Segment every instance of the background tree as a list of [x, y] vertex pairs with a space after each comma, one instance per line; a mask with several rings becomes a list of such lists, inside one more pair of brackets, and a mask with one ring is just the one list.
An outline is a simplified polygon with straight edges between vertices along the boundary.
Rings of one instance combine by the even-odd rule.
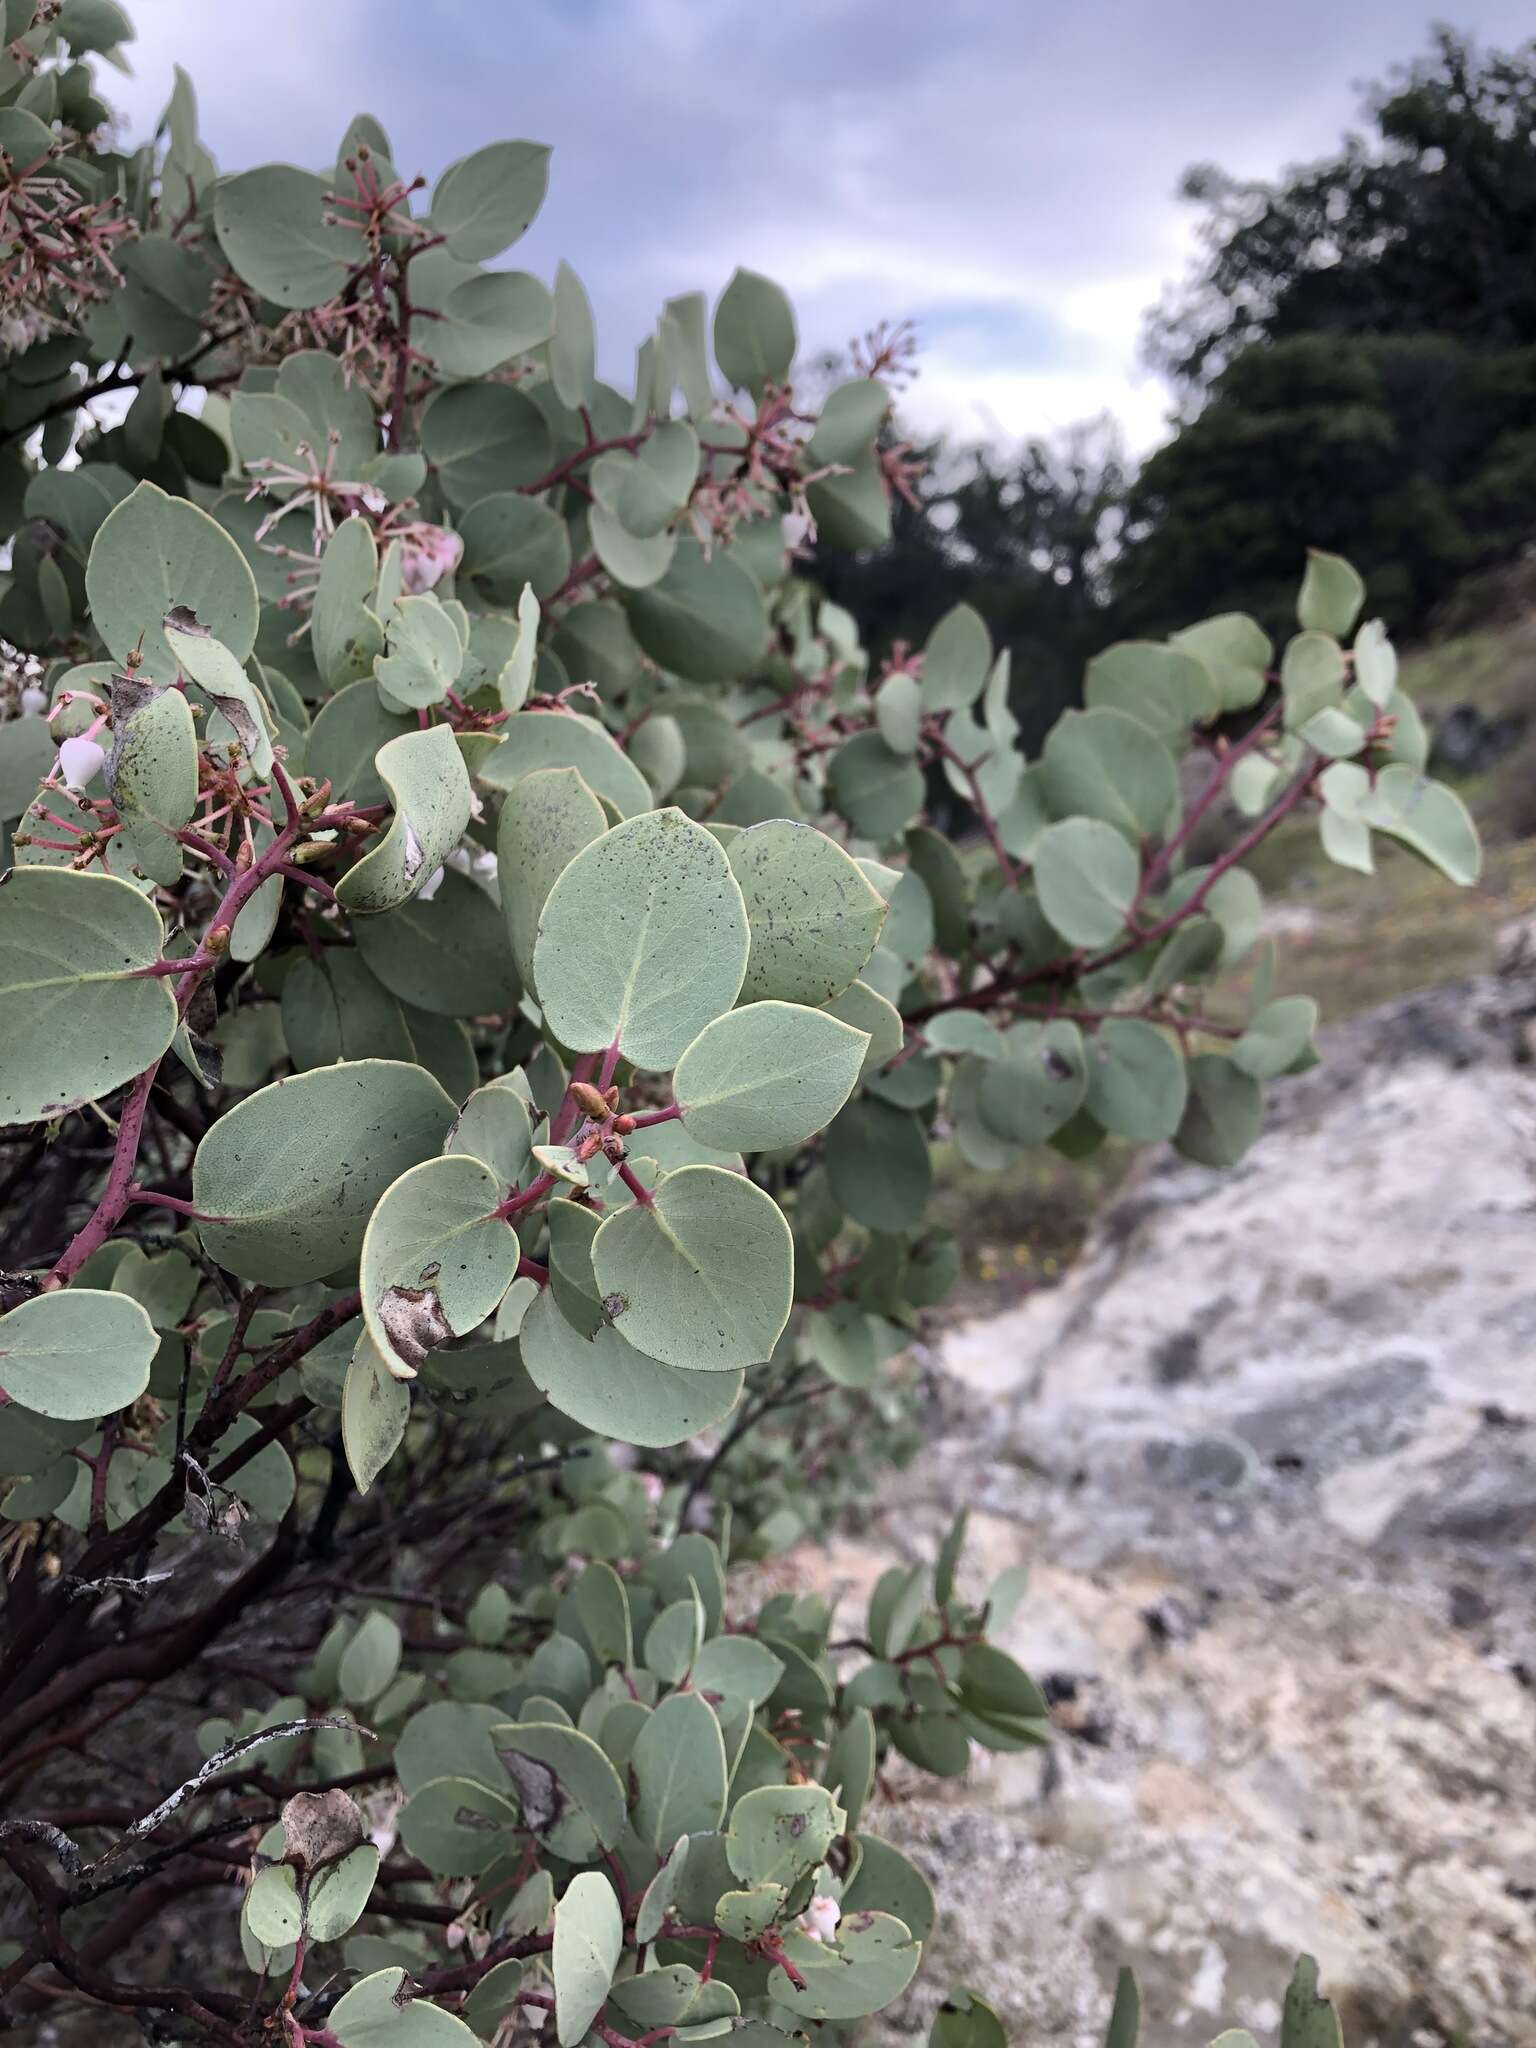
[[1113, 421], [1085, 422], [1052, 442], [1032, 438], [1011, 458], [984, 447], [957, 450], [938, 445], [924, 452], [928, 468], [913, 500], [894, 503], [891, 539], [879, 549], [853, 554], [818, 548], [813, 572], [832, 598], [856, 615], [876, 652], [920, 644], [949, 607], [962, 601], [975, 609], [1012, 662], [1012, 701], [1025, 746], [1035, 752], [1064, 707], [1081, 701], [1083, 668], [1089, 656], [1115, 635], [1113, 561], [1131, 469]]
[[1520, 551], [1536, 523], [1536, 45], [1485, 54], [1449, 29], [1438, 29], [1426, 57], [1367, 95], [1371, 136], [1349, 135], [1337, 155], [1273, 182], [1239, 182], [1206, 165], [1188, 174], [1186, 195], [1206, 207], [1202, 260], [1149, 321], [1149, 354], [1186, 391], [1186, 419], [1170, 443], [1149, 457], [1129, 496], [1126, 553], [1115, 587], [1138, 631], [1168, 625], [1167, 603], [1220, 606], [1238, 583], [1267, 620], [1282, 615], [1282, 568], [1304, 536], [1336, 538], [1347, 520], [1352, 553], [1402, 621], [1420, 623], [1458, 577]]

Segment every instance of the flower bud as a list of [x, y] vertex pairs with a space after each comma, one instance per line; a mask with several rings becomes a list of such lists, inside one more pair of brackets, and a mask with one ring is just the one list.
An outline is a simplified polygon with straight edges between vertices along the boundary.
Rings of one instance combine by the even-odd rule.
[[810, 1939], [820, 1942], [834, 1941], [841, 1914], [840, 1906], [830, 1896], [816, 1895], [799, 1918], [798, 1926]]
[[403, 590], [408, 594], [415, 595], [430, 591], [443, 576], [456, 567], [462, 555], [464, 541], [456, 532], [419, 522], [402, 535], [401, 573]]
[[48, 701], [46, 693], [36, 685], [29, 685], [21, 691], [20, 703], [23, 713], [30, 715], [40, 715], [47, 711]]
[[586, 1115], [597, 1120], [603, 1120], [609, 1111], [603, 1094], [590, 1084], [574, 1080], [570, 1085], [570, 1094]]
[[438, 892], [443, 880], [446, 868], [440, 865], [417, 891], [417, 900], [428, 901]]
[[73, 789], [84, 789], [102, 769], [106, 759], [106, 750], [93, 740], [75, 736], [61, 743], [58, 755], [58, 769], [66, 785]]

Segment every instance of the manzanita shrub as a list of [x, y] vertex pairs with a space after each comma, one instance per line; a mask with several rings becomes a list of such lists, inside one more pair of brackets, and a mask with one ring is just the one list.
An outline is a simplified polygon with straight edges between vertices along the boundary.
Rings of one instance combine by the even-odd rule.
[[[861, 1475], [905, 1429], [897, 1355], [956, 1275], [955, 1248], [924, 1220], [936, 1133], [976, 1172], [1123, 1138], [1228, 1167], [1258, 1135], [1264, 1081], [1310, 1062], [1314, 1005], [1275, 996], [1247, 855], [1290, 813], [1313, 813], [1332, 858], [1367, 871], [1380, 833], [1469, 882], [1478, 850], [1460, 802], [1424, 776], [1425, 736], [1349, 566], [1314, 555], [1284, 650], [1238, 614], [1104, 653], [1035, 762], [1017, 748], [1012, 677], [968, 608], [879, 664], [799, 572], [789, 534], [872, 547], [911, 471], [891, 436], [882, 344], [812, 412], [792, 381], [797, 329], [783, 293], [756, 274], [668, 301], [625, 390], [599, 378], [584, 288], [494, 267], [539, 210], [549, 152], [521, 140], [476, 149], [427, 185], [398, 171], [378, 122], [359, 115], [323, 168], [215, 172], [182, 75], [152, 144], [116, 152], [85, 59], [129, 34], [113, 0], [4, 0], [0, 79], [0, 511], [9, 541], [0, 791], [13, 862], [0, 885], [0, 1122], [8, 1127], [0, 1401], [9, 1633], [0, 1668], [0, 1860], [9, 1871], [0, 2006], [24, 2017], [75, 1999], [176, 2038], [371, 2048], [505, 2039], [550, 2015], [560, 2048], [730, 2037], [751, 2048], [860, 2020], [904, 1993], [934, 1915], [924, 1879], [865, 1823], [887, 1753], [941, 1776], [1044, 1737], [1046, 1702], [996, 1643], [1020, 1586], [961, 1584], [963, 1516], [933, 1564], [885, 1574], [858, 1640], [832, 1640], [827, 1602], [788, 1590], [748, 1598], [726, 1568], [781, 1548], [818, 1521], [817, 1470]], [[943, 2048], [988, 2048], [997, 2026], [980, 1998], [957, 1993], [937, 2023]], [[730, 1453], [772, 1417], [778, 1445], [733, 1516]], [[148, 1983], [132, 1957], [168, 1913], [180, 1962]], [[1246, 822], [1202, 865], [1192, 835], [1230, 797]]]

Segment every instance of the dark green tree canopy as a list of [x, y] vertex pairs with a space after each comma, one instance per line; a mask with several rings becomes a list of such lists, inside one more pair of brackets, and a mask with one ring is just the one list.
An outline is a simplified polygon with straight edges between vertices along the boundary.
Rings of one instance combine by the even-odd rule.
[[1132, 632], [1163, 630], [1182, 607], [1216, 611], [1246, 603], [1272, 628], [1284, 621], [1298, 533], [1333, 548], [1347, 532], [1353, 555], [1395, 617], [1419, 622], [1458, 578], [1527, 544], [1536, 503], [1536, 346], [1481, 353], [1450, 336], [1419, 333], [1348, 338], [1315, 332], [1248, 347], [1216, 379], [1200, 413], [1145, 463], [1128, 496], [1125, 550], [1115, 569], [1116, 622]]
[[1185, 195], [1209, 208], [1202, 235], [1205, 251], [1192, 276], [1170, 294], [1149, 322], [1149, 353], [1180, 381], [1206, 386], [1250, 343], [1314, 333], [1380, 335], [1425, 332], [1454, 336], [1475, 350], [1498, 351], [1536, 339], [1536, 41], [1511, 52], [1480, 52], [1471, 39], [1440, 26], [1425, 57], [1369, 90], [1364, 109], [1373, 133], [1348, 135], [1336, 156], [1292, 171], [1276, 183], [1238, 180], [1207, 164], [1187, 173]]

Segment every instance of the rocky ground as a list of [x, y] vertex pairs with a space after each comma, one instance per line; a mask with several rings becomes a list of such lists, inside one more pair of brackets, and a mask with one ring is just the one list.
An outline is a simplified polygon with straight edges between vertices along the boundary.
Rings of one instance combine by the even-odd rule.
[[996, 2000], [1014, 2044], [1100, 2042], [1115, 1965], [1135, 1965], [1145, 2000], [1144, 2048], [1187, 2048], [1234, 2024], [1270, 2030], [1294, 1953], [1316, 1953], [1351, 2042], [1536, 2048], [1536, 1067], [1526, 1066], [1536, 979], [1517, 959], [1506, 977], [1442, 987], [1335, 1030], [1315, 1073], [1276, 1087], [1266, 1136], [1235, 1173], [1214, 1174], [1165, 1155], [1149, 1158], [1112, 1204], [1065, 1284], [951, 1334], [939, 1353], [946, 1416], [929, 1451], [867, 1536], [800, 1557], [806, 1579], [843, 1592], [851, 1619], [889, 1559], [928, 1555], [956, 1505], [970, 1503], [975, 1578], [1026, 1560], [1032, 1585], [1007, 1644], [1056, 1698], [1061, 1734], [1049, 1752], [985, 1760], [957, 1786], [898, 1779], [876, 1823], [937, 1879], [946, 1923], [899, 2033], [918, 2028], [947, 1984], [966, 1980]]

